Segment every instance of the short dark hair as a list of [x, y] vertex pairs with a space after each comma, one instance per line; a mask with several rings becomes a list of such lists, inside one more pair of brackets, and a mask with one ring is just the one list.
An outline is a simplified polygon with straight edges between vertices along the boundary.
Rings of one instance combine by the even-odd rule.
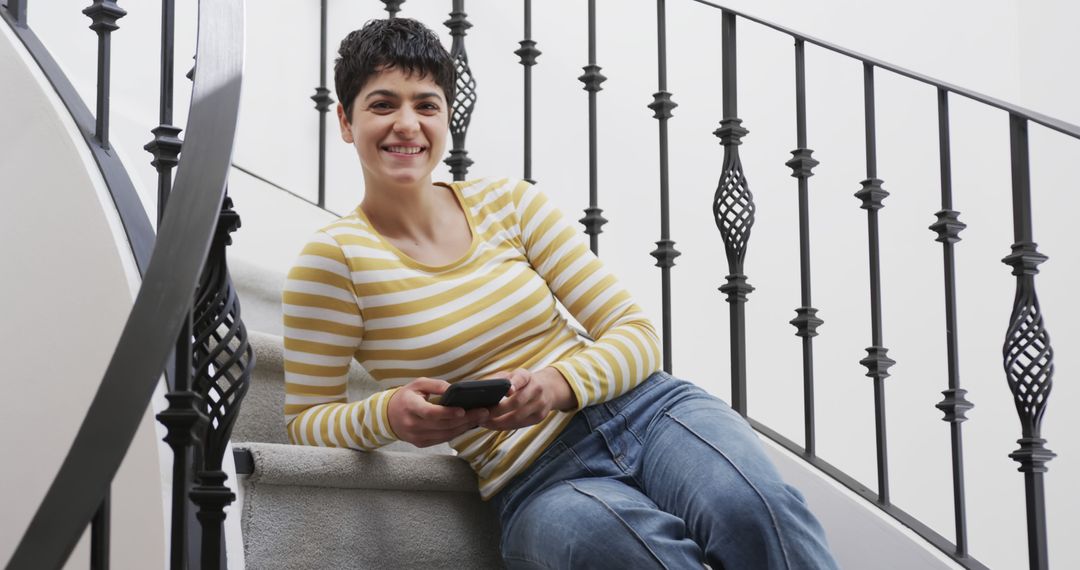
[[366, 83], [374, 75], [386, 69], [399, 69], [408, 75], [417, 74], [421, 77], [431, 77], [442, 90], [448, 104], [453, 100], [455, 75], [453, 60], [441, 43], [437, 35], [421, 23], [410, 18], [390, 18], [369, 21], [360, 29], [351, 32], [342, 40], [334, 66], [335, 89], [339, 102], [344, 105], [347, 117], [351, 120], [351, 110], [354, 99]]

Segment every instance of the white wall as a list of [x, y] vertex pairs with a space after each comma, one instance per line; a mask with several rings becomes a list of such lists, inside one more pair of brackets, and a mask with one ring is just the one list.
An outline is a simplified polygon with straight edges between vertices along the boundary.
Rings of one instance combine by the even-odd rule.
[[[945, 535], [952, 536], [948, 427], [934, 407], [946, 386], [941, 251], [928, 227], [939, 207], [935, 95], [933, 89], [878, 71], [878, 173], [891, 193], [881, 214], [885, 342], [897, 363], [886, 383], [893, 501]], [[1022, 479], [1009, 457], [1020, 431], [1001, 368], [1000, 355], [1015, 282], [1001, 261], [1012, 243], [1006, 114], [952, 97], [954, 203], [967, 227], [957, 248], [962, 382], [976, 406], [964, 425], [971, 551], [992, 568], [1012, 568], [1026, 565]], [[730, 6], [891, 62], [1077, 123], [1080, 79], [1067, 71], [1080, 41], [1071, 29], [1079, 9], [1061, 0], [1022, 3], [1017, 0], [869, 3], [852, 0], [755, 2], [732, 0]], [[821, 164], [810, 181], [814, 304], [826, 322], [815, 341], [819, 454], [873, 488], [875, 484], [871, 382], [858, 362], [870, 342], [865, 213], [853, 195], [864, 176], [861, 65], [819, 49], [807, 48], [809, 144]], [[789, 323], [798, 304], [797, 184], [784, 164], [795, 145], [792, 41], [782, 34], [739, 21], [740, 116], [750, 131], [740, 151], [759, 210], [745, 269], [756, 289], [748, 303], [751, 414], [796, 440], [802, 440], [800, 343]], [[723, 154], [712, 132], [720, 119], [720, 13], [690, 0], [668, 0], [669, 90], [679, 105], [671, 122], [672, 237], [682, 254], [673, 270], [675, 371], [724, 397], [728, 396], [727, 307], [717, 290], [728, 270], [710, 209]], [[599, 95], [601, 206], [610, 222], [601, 238], [601, 253], [659, 323], [659, 274], [649, 254], [659, 236], [657, 126], [647, 105], [656, 89], [655, 4], [644, 0], [599, 0], [598, 62], [608, 79]], [[1058, 453], [1047, 476], [1051, 560], [1056, 567], [1080, 566], [1080, 550], [1072, 539], [1080, 500], [1066, 485], [1080, 473], [1080, 425], [1070, 409], [1078, 405], [1076, 346], [1080, 345], [1075, 296], [1080, 256], [1069, 231], [1080, 198], [1067, 186], [1080, 144], [1032, 125], [1032, 178], [1037, 240], [1049, 259], [1036, 283], [1056, 349], [1057, 381], [1043, 427], [1050, 448]], [[314, 198], [317, 178], [317, 115], [310, 97], [318, 80], [318, 12], [284, 0], [261, 0], [248, 5], [248, 59], [237, 163], [297, 193]], [[533, 35], [542, 53], [534, 72], [534, 178], [575, 220], [587, 203], [587, 96], [577, 78], [586, 62], [586, 6], [581, 0], [535, 1]], [[476, 175], [521, 174], [521, 67], [513, 52], [522, 36], [521, 3], [471, 0], [466, 7], [473, 25], [466, 42], [480, 97], [467, 142]], [[157, 49], [132, 49], [156, 38], [157, 6], [140, 12], [133, 3], [114, 38], [114, 134], [146, 188], [154, 188], [149, 158], [140, 148], [156, 121]], [[65, 0], [46, 9], [31, 7], [31, 21], [91, 103], [93, 99], [93, 40], [79, 2]], [[340, 213], [354, 208], [364, 192], [353, 148], [337, 142], [332, 120], [328, 120], [328, 205]], [[235, 238], [264, 264], [287, 267], [304, 232], [272, 240], [279, 251], [260, 250], [254, 227], [274, 228], [273, 217], [296, 217], [288, 208], [238, 203], [245, 225]], [[330, 52], [346, 32], [383, 13], [381, 1], [330, 0]], [[445, 38], [449, 2], [411, 0], [401, 14], [422, 19]], [[178, 101], [187, 100], [186, 59], [194, 38], [178, 33]], [[181, 30], [191, 30], [192, 7], [181, 7]], [[178, 125], [187, 105], [177, 103]]]
[[[0, 522], [0, 561], [9, 559], [49, 488], [75, 437], [107, 366], [140, 281], [120, 220], [93, 158], [63, 105], [8, 26], [0, 24], [0, 75], [6, 83], [0, 95], [0, 176], [5, 192], [4, 208], [0, 208], [0, 242], [7, 270], [0, 282], [0, 358], [4, 363], [3, 385], [9, 397], [0, 443], [6, 459], [0, 474], [0, 500], [6, 511]], [[165, 529], [157, 439], [152, 414], [148, 409], [112, 485], [111, 558], [114, 568], [144, 568], [165, 560]], [[88, 531], [69, 560], [69, 568], [88, 567]]]

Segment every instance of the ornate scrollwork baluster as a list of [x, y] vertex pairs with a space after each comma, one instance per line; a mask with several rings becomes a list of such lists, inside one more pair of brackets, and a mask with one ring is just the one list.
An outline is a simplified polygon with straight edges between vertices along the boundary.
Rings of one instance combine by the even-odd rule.
[[222, 461], [242, 400], [248, 389], [250, 374], [254, 364], [254, 352], [248, 341], [248, 335], [240, 316], [240, 305], [227, 268], [225, 250], [231, 242], [230, 234], [240, 226], [240, 219], [233, 209], [231, 200], [227, 195], [223, 202], [214, 239], [202, 275], [193, 310], [193, 354], [194, 368], [193, 389], [199, 396], [208, 419], [197, 456], [196, 483], [189, 494], [199, 508], [197, 515], [203, 529], [201, 552], [203, 567], [215, 567], [222, 555], [220, 548], [225, 507], [235, 499], [235, 494], [224, 484], [227, 477], [222, 468]]
[[748, 283], [743, 267], [748, 242], [755, 219], [756, 208], [739, 156], [738, 148], [743, 138], [749, 131], [742, 126], [742, 120], [737, 117], [736, 16], [732, 12], [723, 11], [722, 44], [723, 118], [714, 133], [719, 138], [724, 150], [721, 177], [713, 198], [712, 211], [724, 244], [729, 273], [719, 291], [726, 294], [729, 305], [731, 364], [732, 371], [731, 406], [742, 415], [747, 414], [746, 387], [746, 357], [745, 304], [749, 294], [755, 289]]
[[465, 45], [466, 31], [473, 26], [467, 19], [467, 15], [464, 11], [464, 0], [453, 0], [453, 10], [450, 14], [450, 19], [443, 23], [450, 29], [453, 40], [450, 54], [453, 59], [456, 74], [455, 89], [451, 106], [450, 129], [453, 145], [449, 157], [444, 161], [450, 168], [455, 181], [464, 180], [473, 161], [469, 158], [465, 145], [466, 135], [473, 110], [477, 99], [475, 79], [469, 66]]
[[1024, 472], [1027, 507], [1029, 562], [1031, 568], [1045, 569], [1049, 567], [1048, 560], [1045, 496], [1043, 475], [1047, 470], [1046, 464], [1057, 455], [1045, 447], [1046, 440], [1041, 437], [1041, 424], [1053, 383], [1054, 367], [1054, 354], [1035, 288], [1035, 275], [1039, 273], [1038, 266], [1049, 258], [1038, 251], [1033, 237], [1028, 148], [1027, 120], [1010, 114], [1014, 240], [1012, 252], [1001, 261], [1013, 268], [1012, 274], [1016, 277], [1016, 293], [1003, 348], [1003, 361], [1006, 377], [1022, 427], [1022, 436], [1018, 441], [1020, 447], [1009, 456], [1020, 464], [1019, 471]]

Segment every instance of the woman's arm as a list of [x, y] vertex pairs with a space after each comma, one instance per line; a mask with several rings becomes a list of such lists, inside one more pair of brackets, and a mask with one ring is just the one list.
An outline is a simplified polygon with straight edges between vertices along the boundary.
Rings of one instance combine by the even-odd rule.
[[551, 365], [565, 378], [575, 396], [577, 409], [607, 401], [627, 392], [660, 368], [659, 340], [654, 328], [627, 292], [589, 249], [580, 233], [532, 184], [520, 183], [512, 191], [522, 242], [527, 258], [558, 299], [595, 340], [591, 346]]
[[307, 243], [288, 275], [282, 297], [285, 358], [285, 416], [290, 441], [298, 444], [371, 450], [398, 439], [391, 428], [387, 411], [395, 390], [382, 391], [357, 402], [347, 402], [347, 379], [351, 360], [363, 337], [364, 325], [353, 287], [349, 265], [339, 244], [326, 232], [320, 231]]

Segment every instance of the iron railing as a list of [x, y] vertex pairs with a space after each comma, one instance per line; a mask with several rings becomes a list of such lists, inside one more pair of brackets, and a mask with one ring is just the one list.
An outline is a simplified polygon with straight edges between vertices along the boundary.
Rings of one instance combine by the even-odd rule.
[[[1022, 423], [1021, 448], [1011, 455], [1025, 474], [1030, 567], [1048, 568], [1043, 475], [1052, 456], [1039, 429], [1053, 380], [1053, 354], [1033, 280], [1045, 258], [1034, 243], [1029, 179], [1028, 123], [1037, 124], [1080, 140], [1080, 127], [1018, 106], [929, 77], [705, 0], [692, 1], [721, 11], [723, 110], [719, 128], [715, 130], [724, 152], [719, 182], [711, 204], [728, 262], [726, 282], [720, 289], [728, 297], [731, 330], [732, 407], [745, 415], [747, 408], [746, 303], [753, 289], [743, 267], [757, 208], [738, 152], [749, 132], [738, 115], [737, 32], [740, 19], [786, 34], [795, 42], [796, 147], [785, 164], [798, 181], [800, 299], [791, 322], [802, 342], [804, 441], [802, 446], [748, 417], [755, 428], [899, 520], [966, 568], [985, 568], [968, 552], [961, 424], [971, 406], [959, 384], [955, 247], [965, 226], [952, 206], [949, 96], [962, 97], [1005, 112], [1009, 116], [1015, 242], [1004, 262], [1012, 267], [1018, 285], [1003, 350], [1006, 379]], [[893, 363], [883, 342], [879, 221], [888, 194], [877, 170], [875, 71], [883, 70], [936, 88], [938, 106], [941, 208], [930, 228], [942, 242], [948, 385], [938, 406], [950, 427], [955, 534], [951, 542], [889, 501], [884, 382]], [[863, 65], [866, 173], [855, 196], [867, 213], [868, 271], [870, 276], [870, 345], [860, 362], [874, 383], [877, 490], [871, 490], [816, 455], [813, 340], [823, 322], [811, 300], [809, 179], [818, 163], [808, 145], [805, 53], [808, 46], [830, 51]], [[197, 271], [207, 276], [215, 269], [200, 269], [194, 249], [180, 255], [180, 226], [210, 237], [211, 202], [223, 205], [224, 166], [203, 154], [213, 173], [203, 194], [176, 192], [183, 195], [185, 209], [170, 208], [162, 219], [162, 234], [145, 280], [158, 284], [165, 269], [155, 270], [160, 258], [184, 260], [183, 286], [159, 294], [173, 308], [153, 339], [155, 357], [133, 356], [125, 344], [132, 333], [127, 330], [103, 385], [102, 393], [115, 393], [114, 369], [138, 370], [146, 379], [162, 370], [148, 362], [165, 362], [164, 332], [176, 333], [188, 318], [182, 307], [189, 306]], [[671, 234], [668, 208], [668, 122], [676, 105], [667, 89], [666, 0], [657, 0], [657, 90], [647, 106], [658, 121], [660, 237], [652, 254], [661, 268], [664, 368], [672, 370], [671, 272], [678, 254]], [[464, 43], [469, 24], [462, 0], [452, 0], [450, 19], [444, 24], [452, 31], [452, 52], [458, 74], [454, 100], [451, 103], [451, 134], [454, 143], [447, 161], [455, 180], [464, 179], [472, 162], [465, 147], [465, 138], [476, 101], [476, 82], [469, 66]], [[596, 63], [596, 8], [592, 0], [588, 3], [588, 62], [581, 77], [589, 101], [589, 205], [582, 221], [594, 252], [605, 221], [599, 203], [597, 140], [597, 95], [605, 78]], [[532, 34], [532, 1], [524, 0], [524, 38], [515, 51], [524, 67], [524, 178], [532, 179], [532, 68], [540, 54]], [[188, 141], [204, 136], [206, 118], [228, 116], [228, 137], [215, 139], [219, 146], [231, 140], [237, 102], [233, 100], [235, 80], [221, 79], [229, 88], [213, 94], [198, 89], [194, 98]], [[313, 99], [320, 114], [318, 199], [314, 203], [325, 207], [325, 114], [332, 103], [326, 85], [326, 2], [321, 3], [320, 84]], [[83, 499], [76, 517], [70, 517], [63, 538], [70, 542], [106, 493], [108, 473], [95, 475], [96, 492]], [[151, 151], [165, 181], [170, 159], [157, 149], [167, 147], [178, 134], [163, 110]], [[246, 349], [226, 339], [244, 336], [240, 330], [208, 337], [210, 347], [224, 345], [232, 348], [223, 352], [234, 371], [243, 371]], [[199, 419], [185, 384], [173, 383], [179, 413], [187, 418], [173, 431], [179, 438]], [[243, 392], [243, 374], [201, 381], [230, 403]], [[33, 36], [26, 29], [26, 0], [9, 0], [4, 17], [23, 37]], [[213, 322], [232, 322], [237, 316], [228, 286], [209, 304], [227, 308]], [[108, 19], [116, 13], [105, 7], [88, 10], [104, 20], [96, 29], [102, 35], [104, 59], [108, 60]], [[187, 156], [177, 176], [177, 188], [193, 187], [195, 158]], [[389, 17], [396, 17], [405, 0], [381, 0]], [[231, 217], [224, 213], [215, 244], [224, 244]], [[233, 5], [225, 0], [203, 0], [222, 15]], [[146, 315], [141, 292], [129, 326]], [[224, 45], [224, 38], [200, 39], [200, 52], [211, 45]], [[97, 147], [106, 148], [107, 126], [92, 131], [103, 136]], [[19, 552], [34, 547], [34, 540], [24, 539]], [[106, 101], [104, 114], [107, 123], [107, 85], [98, 102]], [[226, 496], [217, 486], [212, 494], [219, 502]], [[28, 538], [42, 523], [37, 517], [28, 532]], [[209, 353], [195, 351], [204, 366]], [[232, 22], [237, 15], [226, 13], [224, 21]], [[189, 361], [187, 354], [178, 354], [181, 363]], [[95, 5], [116, 4], [100, 0]]]
[[[91, 526], [91, 568], [109, 567], [109, 488], [163, 372], [169, 377], [169, 408], [157, 416], [169, 429], [166, 440], [174, 450], [171, 568], [188, 568], [189, 549], [199, 544], [199, 565], [206, 568], [223, 567], [222, 530], [224, 507], [234, 499], [221, 466], [225, 449], [254, 361], [225, 262], [225, 247], [239, 222], [225, 188], [237, 122], [243, 54], [243, 0], [201, 0], [199, 7], [198, 72], [195, 76], [185, 143], [172, 123], [172, 87], [175, 0], [162, 0], [160, 116], [147, 149], [158, 172], [159, 222], [157, 239], [125, 169], [112, 149], [108, 134], [111, 55], [110, 36], [126, 12], [113, 0], [96, 0], [84, 11], [98, 37], [97, 113], [93, 116], [27, 23], [27, 0], [8, 0], [0, 14], [31, 53], [75, 119], [99, 165], [127, 233], [143, 282], [110, 364], [62, 466], [9, 561], [7, 568], [59, 568], [64, 564], [89, 522]], [[200, 536], [188, 536], [188, 498], [199, 506]], [[179, 163], [174, 185], [170, 170]]]
[[[948, 100], [951, 93], [1006, 112], [1010, 119], [1013, 178], [1015, 241], [1012, 254], [1005, 258], [1017, 279], [1017, 293], [1004, 347], [1006, 376], [1023, 425], [1021, 448], [1010, 456], [1021, 464], [1027, 488], [1030, 567], [1048, 568], [1043, 475], [1053, 454], [1045, 449], [1039, 428], [1053, 377], [1053, 355], [1033, 284], [1038, 265], [1046, 259], [1032, 241], [1027, 134], [1027, 124], [1033, 122], [1080, 140], [1080, 127], [1051, 117], [878, 60], [706, 0], [692, 1], [721, 11], [723, 117], [714, 133], [720, 140], [724, 152], [720, 180], [711, 206], [725, 249], [729, 273], [721, 288], [730, 307], [731, 407], [747, 415], [746, 315], [744, 309], [752, 288], [744, 271], [744, 262], [757, 208], [738, 152], [748, 132], [738, 114], [737, 27], [739, 19], [779, 31], [795, 40], [796, 147], [785, 164], [798, 182], [800, 297], [793, 324], [802, 343], [804, 442], [799, 446], [762, 423], [749, 418], [756, 429], [892, 515], [966, 568], [985, 567], [968, 552], [961, 424], [972, 407], [959, 383], [955, 246], [964, 227], [952, 203]], [[882, 265], [879, 220], [887, 193], [877, 168], [875, 71], [879, 69], [935, 87], [938, 96], [941, 208], [930, 228], [943, 246], [948, 385], [938, 406], [950, 426], [955, 532], [952, 542], [890, 502], [886, 438], [885, 381], [893, 364], [884, 340], [881, 287]], [[870, 309], [870, 343], [861, 361], [873, 381], [877, 488], [874, 492], [816, 455], [813, 340], [823, 322], [812, 302], [810, 252], [809, 179], [818, 163], [808, 145], [805, 56], [807, 45], [834, 52], [862, 64], [866, 174], [855, 196], [866, 211]], [[657, 0], [657, 89], [649, 106], [658, 122], [660, 223], [661, 234], [653, 253], [661, 270], [662, 337], [665, 370], [672, 370], [671, 271], [678, 253], [670, 232], [669, 206], [668, 122], [676, 105], [667, 87], [666, 0]], [[604, 220], [598, 201], [597, 128], [597, 94], [604, 79], [596, 62], [595, 2], [588, 1], [589, 61], [581, 78], [589, 97], [589, 205], [582, 221], [595, 253]], [[524, 70], [524, 178], [532, 179], [532, 69], [539, 53], [531, 29], [532, 2], [524, 0], [524, 39], [516, 51]], [[463, 35], [454, 26], [454, 57], [463, 54]], [[451, 22], [463, 19], [461, 0], [455, 0]], [[455, 142], [464, 140], [464, 129], [454, 130]], [[393, 2], [395, 15], [403, 2]]]

